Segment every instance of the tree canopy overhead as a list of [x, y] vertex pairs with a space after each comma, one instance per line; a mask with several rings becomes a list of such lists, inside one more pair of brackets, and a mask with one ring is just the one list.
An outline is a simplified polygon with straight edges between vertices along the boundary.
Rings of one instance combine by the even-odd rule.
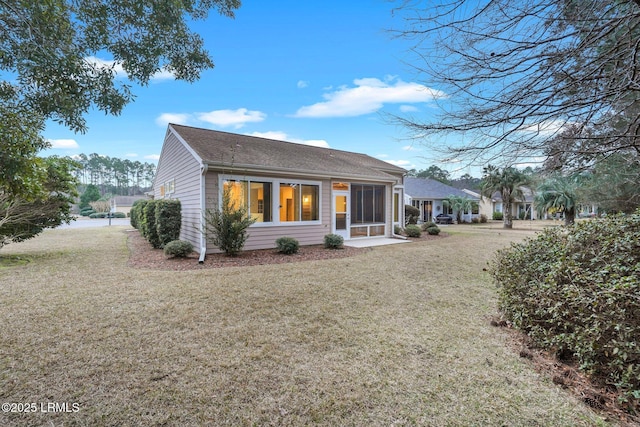
[[[75, 131], [86, 131], [84, 115], [92, 105], [109, 114], [118, 114], [132, 98], [130, 87], [124, 83], [116, 81], [116, 66], [122, 66], [130, 81], [145, 85], [155, 73], [163, 71], [172, 73], [176, 79], [195, 81], [199, 77], [201, 70], [213, 67], [213, 63], [204, 47], [202, 38], [189, 30], [188, 21], [206, 18], [210, 9], [215, 9], [223, 15], [231, 17], [240, 4], [238, 0], [85, 0], [0, 0], [0, 70], [3, 74], [3, 80], [0, 84], [0, 101], [4, 107], [29, 109], [32, 116], [56, 121]], [[109, 55], [106, 62], [95, 58]]]
[[[631, 152], [637, 155], [640, 146], [640, 0], [486, 0], [475, 2], [455, 0], [433, 2], [406, 0], [394, 12], [405, 19], [406, 26], [397, 31], [398, 36], [412, 41], [415, 61], [411, 63], [426, 84], [446, 92], [449, 98], [439, 101], [440, 113], [433, 119], [406, 116], [398, 119], [427, 144], [434, 140], [432, 149], [437, 150], [445, 139], [435, 137], [453, 134], [465, 139], [463, 145], [449, 144], [444, 152], [469, 160], [489, 161], [501, 158], [503, 164], [513, 164], [520, 159], [562, 153], [579, 156], [605, 155], [614, 152]], [[544, 149], [554, 136], [567, 143], [554, 142], [552, 151]], [[561, 131], [573, 126], [572, 134], [565, 140]]]

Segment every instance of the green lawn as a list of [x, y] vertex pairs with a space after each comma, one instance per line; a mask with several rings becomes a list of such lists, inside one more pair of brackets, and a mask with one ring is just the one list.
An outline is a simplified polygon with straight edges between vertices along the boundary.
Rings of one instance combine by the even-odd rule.
[[[528, 360], [520, 358], [510, 345], [509, 332], [489, 325], [490, 317], [496, 313], [496, 291], [484, 269], [494, 250], [529, 235], [532, 231], [458, 226], [446, 229], [454, 234], [439, 240], [379, 247], [350, 258], [263, 266], [174, 272], [132, 269], [127, 266], [127, 234], [122, 227], [49, 231], [30, 241], [5, 247], [0, 254], [29, 260], [12, 267], [0, 266], [0, 403], [37, 403], [37, 413], [0, 413], [1, 426], [251, 426], [255, 425], [396, 426], [579, 426], [610, 425], [549, 380], [537, 374]], [[68, 403], [70, 412], [41, 411], [49, 402]]]

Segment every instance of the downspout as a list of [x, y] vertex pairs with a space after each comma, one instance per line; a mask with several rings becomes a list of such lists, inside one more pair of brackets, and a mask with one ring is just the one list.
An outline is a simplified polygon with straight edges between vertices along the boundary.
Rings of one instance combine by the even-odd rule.
[[208, 170], [208, 165], [203, 163], [201, 166], [200, 191], [200, 202], [201, 206], [200, 223], [200, 247], [199, 264], [203, 264], [206, 256], [207, 245], [206, 245], [205, 224], [206, 200], [206, 193], [205, 188], [206, 178], [206, 174]]
[[[402, 185], [402, 190], [399, 194], [398, 209], [400, 209], [400, 212], [398, 212], [398, 218], [400, 219], [400, 223], [404, 225], [404, 186]], [[407, 237], [395, 233], [395, 230], [393, 224], [393, 219], [392, 222], [392, 237], [404, 240], [407, 240]], [[404, 183], [396, 183], [392, 188], [392, 219], [394, 215], [393, 209], [395, 208], [395, 204], [393, 203], [393, 199], [396, 187], [397, 187]]]

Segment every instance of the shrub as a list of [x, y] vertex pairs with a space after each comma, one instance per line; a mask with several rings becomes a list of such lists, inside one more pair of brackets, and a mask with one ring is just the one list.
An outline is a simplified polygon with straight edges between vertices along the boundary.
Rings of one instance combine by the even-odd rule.
[[297, 253], [299, 248], [299, 242], [295, 238], [289, 237], [281, 237], [276, 240], [276, 244], [278, 252], [289, 255], [292, 254]]
[[426, 222], [421, 225], [422, 231], [426, 231], [428, 228], [433, 227], [437, 227], [437, 225], [433, 222]]
[[193, 252], [193, 246], [190, 242], [182, 240], [175, 240], [165, 244], [164, 249], [164, 254], [170, 257], [186, 257]]
[[493, 212], [492, 217], [493, 220], [503, 220], [503, 213], [501, 212]]
[[403, 233], [403, 230], [401, 226], [396, 224], [395, 226], [394, 224], [394, 234], [399, 235]]
[[94, 213], [97, 213], [91, 208], [85, 208], [80, 211], [80, 215], [83, 216], [89, 216]]
[[420, 218], [420, 210], [410, 205], [405, 205], [405, 225], [408, 224], [417, 224], [418, 219]]
[[145, 199], [141, 199], [134, 202], [131, 209], [130, 214], [131, 219], [130, 222], [133, 227], [140, 230], [142, 218], [142, 214], [144, 207], [148, 200]]
[[155, 214], [155, 218], [158, 238], [160, 247], [164, 247], [164, 245], [172, 241], [178, 240], [180, 237], [181, 221], [181, 205], [179, 200], [158, 200], [156, 203]]
[[435, 225], [432, 226], [427, 228], [426, 230], [429, 235], [439, 235], [440, 231], [441, 231], [440, 228]]
[[488, 219], [486, 215], [485, 214], [481, 214], [480, 217], [480, 223], [487, 223], [488, 221]]
[[478, 217], [474, 217], [471, 219], [471, 223], [475, 224], [479, 224], [480, 222], [480, 218]]
[[339, 235], [335, 234], [328, 234], [324, 236], [324, 247], [330, 249], [339, 249], [343, 247], [344, 241], [343, 237]]
[[410, 224], [405, 227], [405, 234], [409, 237], [420, 237], [422, 232], [421, 228], [416, 225]]
[[607, 382], [616, 385], [628, 400], [638, 399], [640, 387], [640, 348], [637, 344], [637, 338], [640, 334], [640, 210], [633, 215], [615, 216], [578, 223], [567, 228], [546, 229], [534, 239], [528, 239], [499, 252], [491, 266], [492, 275], [499, 286], [499, 307], [514, 325], [528, 334], [536, 344], [562, 355], [572, 355], [582, 369], [589, 373], [604, 377]]
[[217, 209], [207, 209], [205, 213], [205, 223], [203, 231], [220, 250], [231, 256], [236, 256], [241, 252], [248, 237], [247, 231], [248, 227], [254, 223], [257, 219], [249, 217], [247, 208], [243, 206], [236, 206], [232, 200], [230, 190], [225, 190], [222, 199], [222, 205]]
[[160, 248], [160, 242], [157, 230], [155, 210], [156, 210], [157, 200], [149, 200], [145, 205], [143, 210], [142, 221], [141, 220], [142, 226], [141, 230], [143, 235], [151, 244], [155, 248]]

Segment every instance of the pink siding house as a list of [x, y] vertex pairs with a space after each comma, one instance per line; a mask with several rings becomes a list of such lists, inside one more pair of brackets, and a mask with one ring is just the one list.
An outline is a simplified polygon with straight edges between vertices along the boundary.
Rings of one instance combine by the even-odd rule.
[[202, 255], [219, 251], [201, 232], [206, 209], [219, 207], [224, 188], [230, 189], [233, 197], [245, 206], [256, 221], [250, 228], [245, 250], [270, 248], [275, 247], [275, 239], [284, 236], [295, 237], [302, 245], [321, 244], [326, 234], [332, 233], [341, 235], [346, 240], [393, 236], [394, 224], [404, 224], [404, 169], [362, 154], [179, 125], [169, 124], [158, 165], [153, 187], [154, 198], [179, 199], [182, 206], [182, 220], [181, 239], [190, 241]]

